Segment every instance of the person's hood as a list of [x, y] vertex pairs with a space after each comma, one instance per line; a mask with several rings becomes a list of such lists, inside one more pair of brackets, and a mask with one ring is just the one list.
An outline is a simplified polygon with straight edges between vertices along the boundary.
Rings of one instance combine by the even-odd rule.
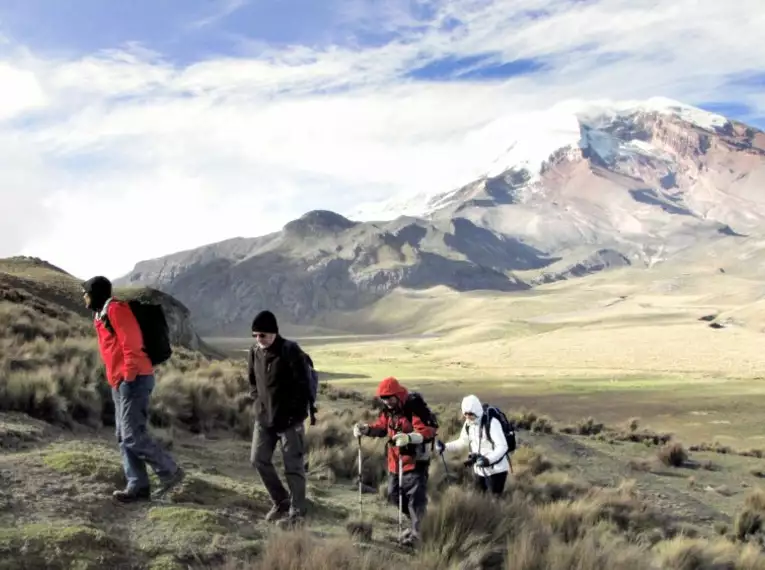
[[379, 397], [395, 395], [403, 405], [409, 395], [407, 389], [402, 386], [395, 377], [389, 377], [382, 380], [378, 386], [376, 393], [376, 397], [381, 398]]
[[476, 421], [480, 420], [483, 414], [483, 410], [481, 401], [474, 395], [469, 395], [463, 398], [461, 407], [463, 414], [468, 412], [472, 412], [476, 417]]
[[100, 276], [96, 276], [86, 281], [81, 284], [82, 289], [90, 295], [91, 302], [88, 308], [97, 313], [102, 312], [106, 303], [112, 296], [112, 284], [106, 277]]

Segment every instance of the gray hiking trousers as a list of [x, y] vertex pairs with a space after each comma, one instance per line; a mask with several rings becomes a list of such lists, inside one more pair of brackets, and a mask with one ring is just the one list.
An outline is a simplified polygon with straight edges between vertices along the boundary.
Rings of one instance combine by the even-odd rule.
[[[403, 514], [411, 520], [411, 527], [415, 534], [419, 537], [421, 522], [426, 512], [428, 503], [427, 490], [428, 473], [427, 468], [418, 467], [414, 471], [405, 472], [402, 476], [402, 489], [403, 494], [402, 509]], [[390, 503], [398, 507], [399, 501], [399, 482], [397, 473], [389, 473], [388, 488], [388, 499]]]
[[127, 488], [132, 490], [148, 488], [150, 484], [146, 467], [147, 463], [162, 481], [170, 479], [179, 468], [173, 457], [158, 444], [148, 433], [148, 419], [151, 394], [155, 385], [154, 375], [138, 375], [133, 382], [121, 382], [118, 388], [112, 388], [112, 395], [115, 407], [115, 432], [120, 447], [124, 472], [127, 480]]
[[[305, 447], [305, 430], [302, 422], [281, 432], [277, 432], [270, 428], [261, 426], [258, 422], [254, 425], [250, 461], [258, 472], [266, 489], [275, 505], [282, 505], [289, 500], [291, 512], [305, 514], [306, 506], [306, 479], [304, 463]], [[273, 456], [276, 446], [281, 440], [285, 475], [289, 489], [289, 494], [284, 487], [272, 462]]]

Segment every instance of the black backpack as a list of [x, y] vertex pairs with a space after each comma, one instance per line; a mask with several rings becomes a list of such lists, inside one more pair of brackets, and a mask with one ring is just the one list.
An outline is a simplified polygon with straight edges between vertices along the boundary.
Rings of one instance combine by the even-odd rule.
[[[508, 449], [506, 455], [516, 450], [517, 446], [517, 442], [514, 427], [503, 411], [496, 407], [488, 404], [482, 404], [483, 413], [480, 428], [486, 433], [487, 440], [494, 446], [494, 442], [491, 437], [490, 430], [488, 429], [489, 423], [492, 418], [497, 419], [500, 423], [507, 443]], [[465, 430], [468, 434], [468, 425], [465, 425]]]
[[[172, 356], [172, 350], [168, 325], [161, 305], [141, 301], [135, 299], [126, 302], [138, 322], [143, 338], [143, 349], [154, 367], [164, 363]], [[114, 335], [114, 330], [109, 322], [108, 318], [104, 318], [104, 325]]]
[[[404, 404], [403, 409], [404, 413], [409, 421], [412, 422], [412, 416], [416, 416], [427, 426], [433, 428], [437, 431], [439, 427], [437, 416], [429, 407], [422, 396], [419, 392], [410, 392], [407, 399]], [[432, 438], [425, 439], [423, 443], [430, 443], [432, 449], [435, 442], [435, 436]]]
[[310, 373], [309, 378], [310, 400], [310, 405], [314, 407], [318, 395], [319, 379], [318, 374], [314, 367], [313, 361], [309, 354], [304, 351], [297, 343], [285, 339], [282, 348], [282, 353], [286, 358], [286, 352], [288, 345], [294, 345], [295, 349], [299, 350], [302, 356], [305, 360], [308, 366]]

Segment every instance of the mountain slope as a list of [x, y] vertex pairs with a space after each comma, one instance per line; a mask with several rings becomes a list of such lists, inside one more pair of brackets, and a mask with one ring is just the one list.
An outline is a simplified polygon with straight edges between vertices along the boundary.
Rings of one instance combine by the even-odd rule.
[[[92, 314], [84, 307], [78, 280], [67, 272], [43, 260], [27, 257], [0, 258], [0, 303], [9, 302], [15, 304], [22, 304], [47, 316], [85, 326]], [[192, 323], [189, 309], [171, 296], [161, 291], [148, 288], [135, 288], [114, 292], [122, 298], [138, 298], [161, 305], [166, 315], [172, 344], [193, 350], [197, 350], [208, 356], [217, 357], [221, 356], [218, 350], [211, 347], [201, 340]]]
[[476, 290], [521, 291], [540, 283], [573, 278], [610, 268], [630, 265], [651, 266], [691, 249], [759, 233], [765, 216], [765, 134], [743, 124], [672, 101], [657, 99], [641, 103], [568, 103], [542, 115], [491, 166], [484, 177], [451, 191], [417, 197], [409, 203], [383, 205], [393, 220], [355, 222], [330, 211], [313, 211], [286, 225], [282, 231], [255, 238], [238, 238], [140, 263], [120, 283], [158, 287], [188, 304], [204, 334], [244, 330], [255, 311], [269, 306], [289, 323], [313, 323], [326, 311], [358, 309], [373, 303], [397, 287], [421, 289], [442, 285], [461, 291]]
[[242, 329], [255, 313], [265, 307], [273, 308], [291, 322], [306, 322], [326, 311], [357, 309], [374, 302], [396, 287], [424, 289], [443, 284], [458, 290], [490, 289], [504, 291], [524, 290], [530, 287], [512, 276], [512, 270], [542, 267], [550, 261], [543, 253], [512, 239], [478, 228], [467, 220], [434, 224], [404, 217], [385, 223], [355, 223], [331, 212], [313, 211], [286, 225], [282, 231], [257, 238], [232, 240], [137, 264], [134, 271], [119, 283], [135, 285], [151, 284], [183, 299], [188, 306], [193, 306], [195, 319], [204, 332]]

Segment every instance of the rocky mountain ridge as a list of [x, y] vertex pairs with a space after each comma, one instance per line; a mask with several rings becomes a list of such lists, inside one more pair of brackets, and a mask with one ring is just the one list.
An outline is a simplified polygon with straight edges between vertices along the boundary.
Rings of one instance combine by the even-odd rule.
[[170, 293], [191, 308], [196, 323], [204, 334], [243, 331], [254, 313], [268, 306], [288, 323], [311, 323], [328, 311], [350, 311], [369, 305], [397, 287], [421, 289], [442, 285], [461, 291], [477, 290], [520, 291], [543, 283], [626, 265], [650, 266], [676, 257], [686, 250], [721, 240], [734, 240], [759, 232], [765, 217], [765, 134], [749, 126], [684, 105], [656, 101], [619, 109], [589, 105], [553, 125], [555, 144], [570, 141], [548, 152], [538, 141], [517, 140], [492, 166], [493, 172], [467, 185], [428, 197], [412, 215], [397, 215], [386, 221], [353, 221], [333, 211], [312, 211], [286, 224], [281, 231], [254, 238], [237, 238], [139, 263], [120, 284], [151, 286]]

